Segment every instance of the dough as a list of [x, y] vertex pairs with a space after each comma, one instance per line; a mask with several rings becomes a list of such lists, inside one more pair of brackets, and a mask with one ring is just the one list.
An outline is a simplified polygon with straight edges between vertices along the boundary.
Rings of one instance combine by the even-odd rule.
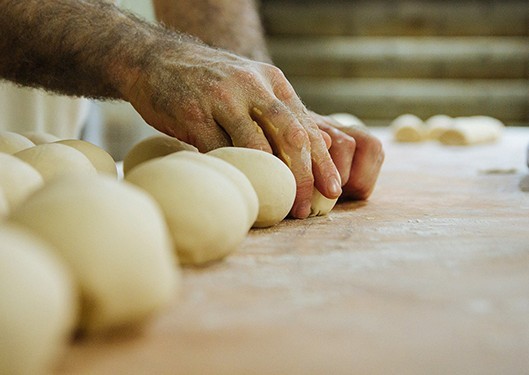
[[1, 186], [0, 187], [0, 226], [2, 221], [2, 220], [7, 217], [8, 213], [9, 215], [10, 208], [6, 198], [3, 190]]
[[445, 115], [441, 114], [439, 115], [435, 115], [427, 119], [425, 122], [427, 134], [427, 138], [433, 140], [439, 140], [441, 136], [444, 132], [452, 127], [454, 122], [452, 117]]
[[412, 114], [403, 114], [395, 119], [391, 122], [390, 126], [393, 130], [395, 140], [402, 142], [419, 142], [425, 140], [427, 133], [426, 128], [422, 120], [418, 117]]
[[259, 203], [257, 195], [252, 185], [246, 176], [238, 169], [224, 160], [212, 156], [190, 151], [180, 151], [169, 155], [165, 158], [184, 158], [202, 163], [212, 168], [231, 180], [238, 188], [246, 203], [248, 215], [248, 229], [252, 227], [257, 217], [259, 209]]
[[44, 182], [48, 182], [58, 176], [65, 174], [71, 174], [75, 173], [88, 175], [97, 173], [96, 169], [85, 155], [72, 147], [60, 144], [52, 143], [35, 146], [13, 154], [17, 157], [31, 165], [42, 175]]
[[154, 158], [164, 156], [179, 151], [187, 150], [188, 151], [198, 151], [196, 148], [173, 137], [163, 135], [159, 136], [152, 136], [138, 143], [129, 150], [124, 159], [123, 164], [123, 170], [125, 175], [133, 168], [137, 165]]
[[357, 117], [351, 114], [347, 113], [335, 113], [330, 115], [331, 118], [338, 122], [341, 126], [337, 126], [338, 129], [349, 128], [358, 128], [363, 130], [367, 129], [367, 128], [364, 122], [363, 122]]
[[322, 194], [314, 187], [311, 202], [311, 210], [310, 217], [327, 215], [333, 208], [337, 202], [338, 198], [332, 199], [327, 198]]
[[500, 121], [494, 118], [486, 116], [473, 116], [471, 117], [460, 117], [454, 119], [453, 127], [447, 130], [441, 135], [439, 140], [444, 144], [449, 145], [468, 145], [486, 143], [497, 141], [501, 136], [505, 125]]
[[17, 133], [6, 131], [0, 131], [0, 152], [9, 154], [13, 154], [22, 150], [35, 146], [35, 144], [31, 141], [25, 137]]
[[294, 176], [290, 170], [280, 159], [273, 155], [266, 152], [253, 149], [236, 147], [224, 147], [210, 151], [208, 154], [224, 160], [235, 166], [244, 173], [251, 183], [257, 194], [259, 202], [259, 213], [253, 227], [270, 227], [280, 222], [287, 216], [291, 209], [296, 195], [296, 184]]
[[220, 259], [235, 251], [248, 234], [248, 216], [247, 205], [239, 189], [229, 178], [202, 162], [185, 158], [169, 157], [153, 159], [138, 165], [125, 176], [127, 180], [143, 188], [155, 198], [164, 212], [173, 240], [175, 249], [182, 264], [201, 264]]
[[73, 281], [65, 265], [53, 253], [53, 249], [30, 232], [16, 225], [4, 223], [0, 229], [0, 374], [12, 374], [27, 375], [51, 373], [66, 346], [74, 328], [77, 317], [78, 301]]
[[89, 142], [81, 140], [74, 139], [70, 139], [66, 140], [61, 140], [54, 143], [66, 145], [74, 148], [84, 154], [90, 161], [99, 173], [106, 174], [110, 175], [117, 178], [117, 169], [115, 161], [110, 154], [103, 149]]
[[168, 231], [159, 207], [150, 196], [136, 187], [123, 181], [118, 181], [108, 176], [96, 175], [89, 176], [70, 175], [60, 177], [45, 185], [12, 213], [10, 220], [25, 226], [49, 242], [70, 267], [82, 294], [81, 328], [89, 332], [105, 330], [138, 323], [168, 304], [177, 293], [179, 277]]
[[8, 204], [11, 209], [14, 209], [21, 203], [31, 194], [43, 185], [43, 178], [37, 170], [27, 163], [12, 155], [0, 153], [0, 187], [3, 191]]
[[25, 133], [20, 133], [34, 143], [36, 145], [55, 142], [60, 140], [60, 138], [50, 133], [42, 132], [23, 132]]

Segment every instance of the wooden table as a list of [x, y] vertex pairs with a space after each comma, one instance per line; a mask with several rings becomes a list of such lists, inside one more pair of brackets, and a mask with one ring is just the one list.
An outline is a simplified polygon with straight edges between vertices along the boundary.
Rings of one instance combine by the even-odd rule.
[[288, 220], [273, 228], [252, 231], [238, 253], [208, 268], [184, 270], [184, 294], [168, 311], [152, 320], [144, 331], [136, 334], [86, 339], [75, 343], [68, 352], [58, 374], [421, 374], [529, 374], [529, 193], [520, 191], [523, 184], [529, 185], [525, 151], [529, 141], [529, 129], [509, 129], [499, 144], [463, 148], [443, 146], [435, 143], [394, 144], [385, 130], [374, 131], [385, 143], [386, 160], [376, 191], [369, 202], [341, 203], [329, 216], [301, 221]]

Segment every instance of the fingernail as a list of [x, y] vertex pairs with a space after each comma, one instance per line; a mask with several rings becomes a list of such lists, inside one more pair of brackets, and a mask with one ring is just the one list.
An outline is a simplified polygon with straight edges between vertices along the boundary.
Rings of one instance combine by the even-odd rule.
[[337, 197], [342, 193], [341, 182], [338, 178], [332, 178], [330, 183], [329, 186], [329, 190], [332, 195], [336, 197]]

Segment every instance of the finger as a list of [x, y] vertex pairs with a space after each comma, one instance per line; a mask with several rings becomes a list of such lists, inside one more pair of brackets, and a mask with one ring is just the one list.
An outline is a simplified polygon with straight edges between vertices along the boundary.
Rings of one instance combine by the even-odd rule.
[[336, 198], [342, 193], [340, 176], [330, 156], [326, 142], [313, 119], [295, 92], [293, 88], [279, 69], [273, 67], [268, 70], [272, 89], [277, 98], [285, 104], [296, 116], [306, 131], [309, 138], [312, 167], [312, 171], [314, 176], [314, 186], [325, 196], [331, 199]]
[[326, 132], [320, 129], [320, 134], [323, 138], [326, 145], [326, 148], [329, 150], [331, 148], [332, 144], [332, 139], [330, 135]]
[[314, 185], [325, 197], [332, 199], [339, 197], [342, 192], [341, 187], [341, 178], [326, 146], [326, 143], [321, 135], [321, 133], [316, 124], [309, 115], [304, 115], [303, 118], [309, 138], [311, 146], [312, 169], [315, 181]]
[[276, 100], [266, 105], [251, 108], [251, 115], [263, 130], [272, 147], [274, 154], [283, 160], [293, 173], [296, 181], [296, 197], [291, 211], [291, 215], [296, 218], [306, 218], [310, 213], [311, 200], [314, 181], [312, 173], [312, 166], [310, 150], [310, 142], [307, 133], [296, 118], [284, 104]]
[[356, 146], [356, 142], [354, 138], [331, 126], [325, 123], [321, 122], [317, 124], [322, 132], [323, 130], [332, 139], [332, 143], [329, 152], [334, 163], [341, 177], [342, 186], [344, 186], [348, 181], [350, 177], [350, 173], [355, 154]]
[[349, 179], [343, 189], [344, 191], [343, 196], [346, 198], [364, 200], [368, 198], [373, 191], [381, 169], [384, 159], [384, 154], [381, 142], [376, 138], [358, 129], [351, 129], [350, 133], [355, 139], [357, 144], [355, 155], [351, 169]]
[[250, 116], [247, 109], [240, 109], [235, 106], [230, 106], [229, 108], [215, 114], [216, 121], [225, 131], [230, 138], [233, 146], [251, 148], [261, 150], [269, 153], [273, 152], [271, 147], [262, 129]]

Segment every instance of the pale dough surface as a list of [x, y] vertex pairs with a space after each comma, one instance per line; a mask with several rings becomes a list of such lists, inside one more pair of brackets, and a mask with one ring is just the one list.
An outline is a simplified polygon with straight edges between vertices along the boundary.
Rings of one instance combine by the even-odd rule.
[[89, 176], [69, 175], [55, 179], [34, 194], [12, 213], [11, 220], [27, 227], [52, 244], [58, 255], [68, 264], [82, 293], [83, 305], [81, 326], [88, 331], [104, 331], [125, 325], [140, 323], [167, 305], [177, 295], [180, 283], [179, 270], [172, 252], [171, 240], [160, 208], [147, 193], [130, 184], [108, 176], [96, 175]]

